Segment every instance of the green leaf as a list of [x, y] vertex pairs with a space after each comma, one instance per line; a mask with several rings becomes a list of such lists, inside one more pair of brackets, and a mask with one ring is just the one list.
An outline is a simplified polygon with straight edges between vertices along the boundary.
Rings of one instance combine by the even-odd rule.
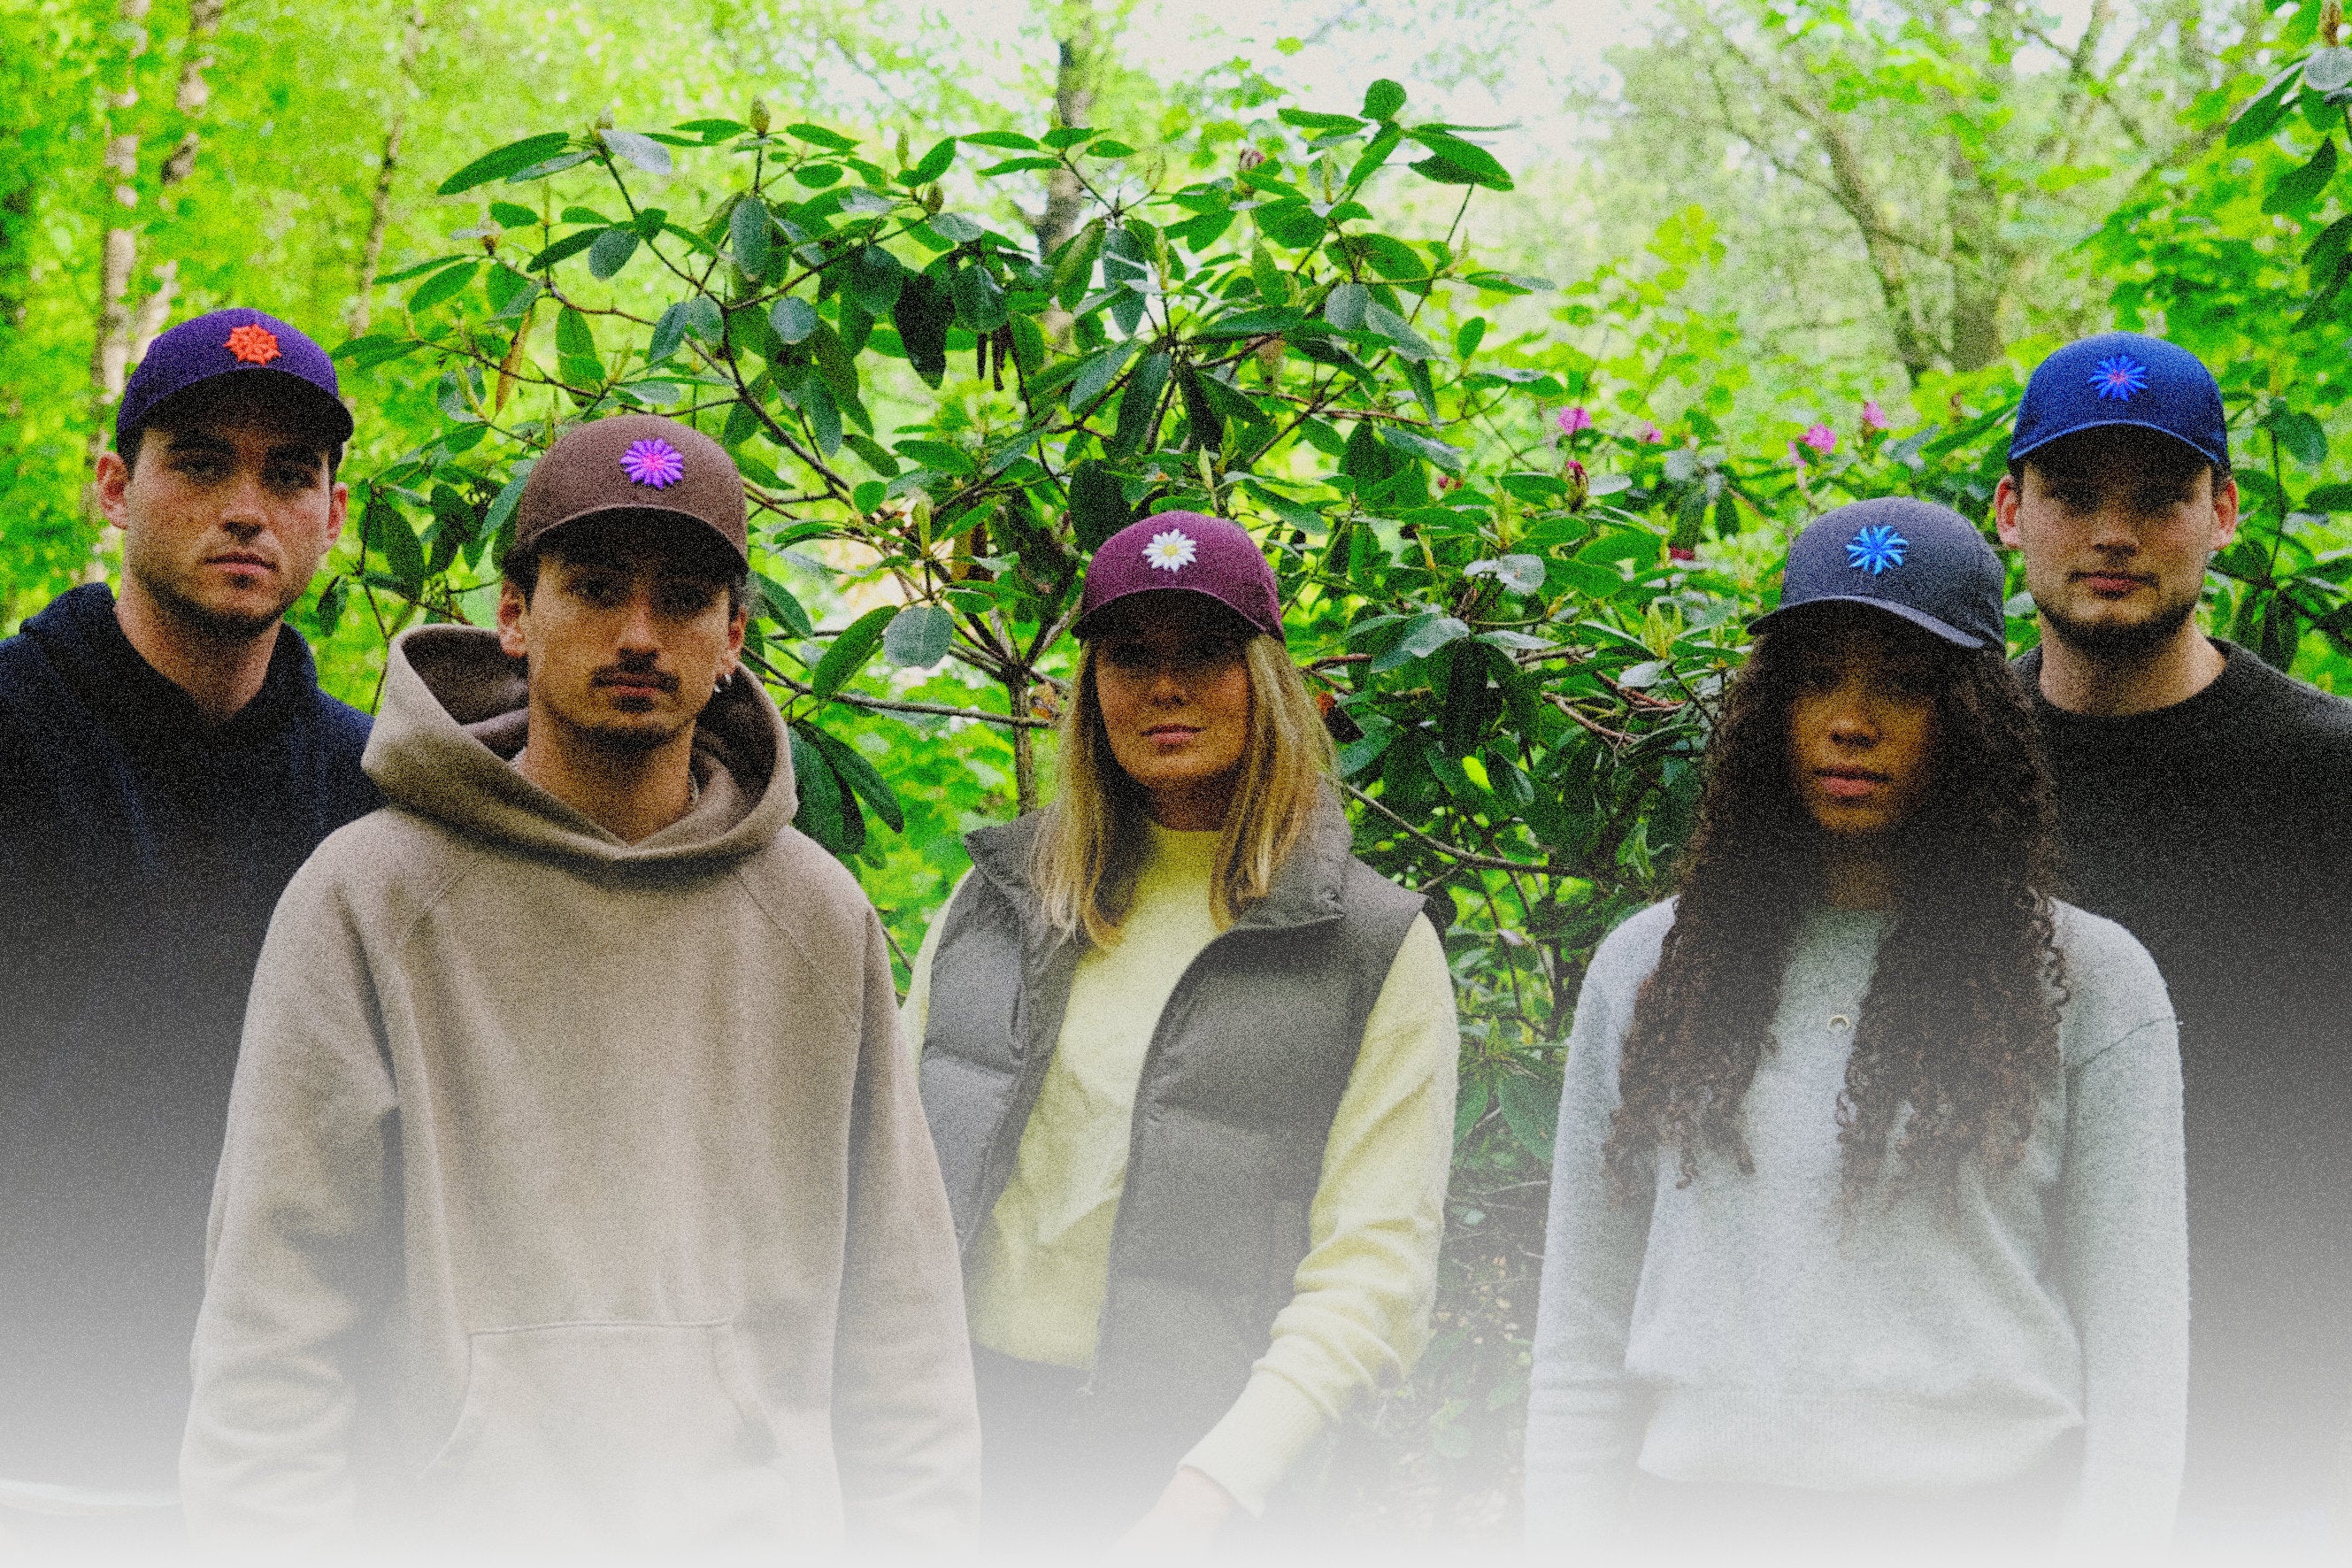
[[1506, 1124], [1525, 1151], [1546, 1166], [1551, 1161], [1558, 1122], [1559, 1089], [1525, 1072], [1505, 1071], [1496, 1081], [1496, 1095]]
[[956, 310], [946, 287], [926, 273], [907, 272], [891, 316], [912, 366], [929, 386], [939, 386], [946, 370], [945, 344], [947, 332], [954, 319]]
[[2294, 92], [2304, 68], [2300, 61], [2279, 71], [2263, 91], [2252, 100], [2232, 119], [2225, 137], [2225, 144], [2232, 148], [2249, 145], [2270, 135], [2291, 110]]
[[668, 147], [641, 133], [616, 129], [603, 131], [600, 134], [608, 151], [649, 174], [667, 175], [673, 172], [674, 164]]
[[524, 270], [535, 272], [546, 270], [558, 263], [591, 247], [604, 231], [594, 229], [582, 229], [574, 232], [554, 242], [533, 257], [526, 265]]
[[1089, 554], [1135, 518], [1117, 477], [1101, 459], [1088, 458], [1077, 463], [1069, 479], [1067, 511], [1075, 538], [1081, 550]]
[[1003, 290], [987, 267], [977, 260], [959, 268], [950, 279], [950, 290], [958, 323], [978, 333], [988, 333], [1003, 325], [1008, 316]]
[[888, 622], [898, 613], [898, 606], [886, 605], [869, 611], [835, 637], [813, 673], [810, 683], [814, 695], [827, 699], [839, 690], [862, 669], [880, 644]]
[[2302, 509], [2311, 511], [2335, 513], [2352, 512], [2352, 483], [2332, 483], [2314, 488], [2303, 498]]
[[788, 731], [799, 807], [793, 824], [831, 853], [844, 853], [845, 826], [842, 805], [843, 789], [817, 744], [807, 737], [808, 725], [796, 721]]
[[755, 279], [765, 278], [772, 258], [773, 220], [763, 200], [756, 195], [747, 194], [739, 200], [729, 218], [729, 247], [737, 264], [746, 276]]
[[1135, 156], [1137, 152], [1135, 148], [1117, 140], [1106, 138], [1093, 142], [1085, 148], [1085, 155], [1100, 158], [1118, 159]]
[[1370, 293], [1364, 285], [1349, 282], [1334, 286], [1325, 303], [1324, 316], [1332, 327], [1343, 332], [1352, 332], [1365, 329]]
[[956, 153], [957, 138], [948, 137], [937, 142], [913, 167], [899, 176], [899, 184], [910, 189], [931, 183], [940, 178], [953, 163]]
[[1039, 155], [1015, 157], [994, 163], [977, 171], [980, 178], [995, 178], [1024, 172], [1036, 172], [1058, 170], [1063, 166], [1059, 159]]
[[669, 358], [682, 343], [687, 331], [688, 320], [688, 301], [678, 301], [668, 306], [657, 321], [647, 347], [647, 363], [658, 363]]
[[1375, 301], [1370, 301], [1366, 304], [1363, 325], [1367, 330], [1387, 341], [1401, 357], [1412, 361], [1424, 361], [1433, 357], [1434, 352], [1402, 316]]
[[979, 469], [971, 456], [954, 446], [942, 442], [919, 438], [907, 438], [895, 443], [899, 454], [936, 472], [966, 477], [976, 475]]
[[489, 204], [488, 212], [491, 218], [506, 228], [535, 226], [541, 222], [540, 214], [529, 207], [518, 204], [501, 201], [494, 201]]
[[813, 378], [803, 384], [799, 395], [802, 408], [810, 419], [812, 429], [821, 454], [829, 458], [839, 449], [844, 438], [842, 414], [829, 388], [822, 378]]
[[1132, 358], [1139, 345], [1132, 340], [1110, 345], [1084, 359], [1071, 382], [1066, 403], [1073, 413], [1082, 413], [1090, 407]]
[[1468, 458], [1466, 452], [1447, 443], [1422, 436], [1396, 426], [1384, 424], [1380, 426], [1379, 438], [1388, 447], [1427, 460], [1448, 472], [1458, 475], [1465, 471]]
[[962, 213], [944, 212], [933, 216], [929, 222], [932, 228], [953, 244], [970, 244], [982, 238], [988, 232], [978, 221]]
[[850, 297], [871, 316], [877, 317], [888, 316], [897, 306], [906, 269], [894, 255], [878, 245], [867, 245], [852, 254], [847, 271], [847, 288]]
[[615, 226], [605, 230], [595, 238], [589, 250], [589, 270], [597, 279], [609, 279], [617, 274], [634, 256], [641, 242], [641, 237], [634, 228]]
[[592, 329], [585, 318], [577, 309], [567, 305], [559, 311], [556, 325], [557, 346], [560, 355], [585, 357], [597, 355], [597, 348]]
[[1382, 121], [1392, 120], [1407, 100], [1406, 90], [1400, 83], [1388, 79], [1378, 79], [1369, 86], [1363, 101], [1362, 114], [1365, 119]]
[[467, 252], [436, 258], [379, 277], [375, 281], [375, 287], [386, 287], [414, 279], [434, 271], [450, 263], [473, 259]]
[[1084, 127], [1058, 127], [1048, 132], [1043, 139], [1045, 146], [1057, 150], [1076, 146], [1093, 139], [1098, 133], [1095, 130]]
[[2352, 216], [2347, 216], [2332, 222], [2305, 250], [2303, 259], [2315, 279], [2333, 279], [2348, 252], [2352, 252]]
[[1469, 635], [1470, 627], [1458, 618], [1433, 612], [1415, 616], [1395, 645], [1373, 659], [1369, 667], [1371, 673], [1383, 673], [1432, 653]]
[[1114, 436], [1105, 449], [1112, 458], [1126, 458], [1137, 456], [1151, 435], [1160, 396], [1171, 374], [1172, 358], [1166, 351], [1150, 353], [1130, 375], [1122, 397]]
[[952, 613], [939, 605], [919, 604], [907, 605], [889, 622], [884, 637], [884, 654], [890, 663], [902, 668], [930, 668], [945, 658], [952, 644], [955, 626]]
[[1512, 553], [1495, 559], [1477, 562], [1465, 569], [1465, 576], [1492, 575], [1512, 593], [1525, 595], [1538, 593], [1542, 589], [1546, 577], [1546, 566], [1542, 558], [1534, 554]]
[[593, 152], [584, 149], [565, 152], [554, 157], [507, 175], [505, 183], [509, 184], [522, 184], [547, 178], [591, 161], [595, 156]]
[[1293, 285], [1289, 277], [1263, 246], [1253, 247], [1251, 260], [1252, 278], [1261, 301], [1267, 307], [1287, 306], [1293, 296]]
[[2326, 433], [2319, 421], [2310, 414], [2300, 410], [2293, 410], [2281, 415], [2268, 423], [2282, 447], [2305, 468], [2316, 468], [2326, 460], [2328, 446]]
[[1439, 422], [1440, 416], [1432, 375], [1425, 359], [1402, 355], [1401, 351], [1402, 374], [1430, 423], [1433, 426]]
[[859, 144], [856, 141], [840, 133], [813, 123], [802, 122], [784, 127], [784, 133], [795, 139], [837, 152], [854, 152]]
[[408, 310], [413, 312], [427, 310], [453, 299], [471, 284], [479, 270], [479, 263], [467, 263], [447, 268], [430, 277], [415, 290], [408, 302]]
[[1311, 111], [1285, 107], [1277, 111], [1277, 118], [1283, 122], [1296, 127], [1318, 132], [1347, 132], [1361, 129], [1365, 121], [1354, 116]]
[[494, 321], [520, 317], [543, 291], [537, 282], [510, 267], [493, 266], [488, 273], [486, 283], [486, 293], [492, 307]]
[[904, 812], [897, 796], [886, 780], [855, 747], [813, 724], [807, 724], [804, 734], [821, 749], [833, 773], [862, 801], [876, 811], [893, 831], [905, 832]]
[[485, 532], [494, 533], [506, 524], [519, 502], [536, 458], [526, 458], [517, 463], [511, 470], [509, 481], [493, 500], [484, 515], [482, 528]]
[[563, 151], [571, 142], [569, 134], [551, 132], [530, 137], [505, 145], [473, 161], [445, 180], [435, 193], [440, 196], [453, 195], [536, 163]]
[[782, 627], [798, 638], [813, 636], [813, 623], [795, 595], [771, 577], [761, 573], [755, 577], [761, 612], [767, 619]]
[[2279, 177], [2273, 184], [2261, 207], [2265, 214], [2277, 214], [2299, 210], [2317, 200], [2336, 170], [2337, 152], [2334, 136], [2325, 137], [2308, 162]]
[[896, 478], [902, 470], [902, 466], [897, 458], [871, 438], [854, 432], [845, 432], [845, 442], [872, 470], [887, 479]]
[[1017, 133], [1002, 131], [992, 131], [961, 135], [958, 140], [971, 144], [998, 149], [1020, 151], [1033, 150], [1039, 144], [1033, 139]]
[[361, 528], [362, 549], [374, 551], [394, 578], [413, 590], [422, 585], [426, 574], [426, 560], [420, 542], [404, 517], [386, 502], [373, 501], [363, 510]]
[[1382, 167], [1402, 143], [1404, 134], [1401, 127], [1391, 124], [1385, 127], [1371, 142], [1351, 167], [1345, 184], [1349, 190], [1357, 188], [1372, 174]]
[[806, 340], [819, 326], [820, 319], [813, 307], [802, 298], [789, 294], [779, 298], [770, 312], [771, 324], [782, 341], [789, 344], [797, 344]]

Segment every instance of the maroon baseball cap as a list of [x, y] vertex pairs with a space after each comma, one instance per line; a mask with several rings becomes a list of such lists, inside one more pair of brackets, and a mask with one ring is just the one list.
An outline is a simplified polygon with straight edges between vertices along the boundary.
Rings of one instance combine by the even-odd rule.
[[728, 547], [738, 564], [748, 565], [746, 500], [743, 481], [730, 457], [715, 440], [685, 424], [655, 415], [625, 413], [575, 426], [536, 461], [514, 511], [514, 549], [524, 550], [552, 531], [589, 517], [623, 513], [655, 513], [701, 525]]
[[1114, 534], [1096, 551], [1087, 571], [1076, 632], [1083, 640], [1102, 611], [1118, 600], [1139, 594], [1170, 589], [1198, 594], [1223, 605], [1257, 630], [1278, 638], [1284, 637], [1276, 579], [1264, 555], [1245, 531], [1229, 521], [1192, 511], [1170, 510], [1150, 516]]
[[352, 416], [341, 402], [333, 362], [315, 342], [288, 323], [254, 309], [238, 307], [215, 310], [183, 322], [157, 337], [129, 380], [117, 411], [115, 432], [118, 449], [131, 433], [143, 426], [160, 404], [199, 384], [231, 376], [250, 377], [319, 423], [319, 428], [339, 445], [349, 440], [354, 428]]

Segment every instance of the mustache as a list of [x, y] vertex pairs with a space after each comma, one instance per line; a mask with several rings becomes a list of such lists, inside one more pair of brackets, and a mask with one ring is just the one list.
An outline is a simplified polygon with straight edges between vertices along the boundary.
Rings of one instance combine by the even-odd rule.
[[618, 684], [639, 685], [653, 684], [666, 692], [677, 690], [679, 683], [677, 676], [653, 668], [618, 665], [601, 668], [592, 677], [592, 686], [600, 687]]

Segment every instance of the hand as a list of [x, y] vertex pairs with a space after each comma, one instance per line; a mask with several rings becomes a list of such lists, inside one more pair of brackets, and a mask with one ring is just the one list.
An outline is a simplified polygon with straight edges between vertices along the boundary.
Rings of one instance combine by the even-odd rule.
[[1239, 1505], [1223, 1487], [1199, 1469], [1181, 1467], [1152, 1508], [1112, 1545], [1116, 1557], [1160, 1557], [1191, 1554], [1206, 1547], [1224, 1523], [1239, 1511]]

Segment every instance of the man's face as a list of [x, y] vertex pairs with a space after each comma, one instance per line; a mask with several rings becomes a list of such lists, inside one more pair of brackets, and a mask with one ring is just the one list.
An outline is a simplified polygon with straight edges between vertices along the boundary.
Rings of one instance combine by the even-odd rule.
[[2161, 445], [2170, 438], [2132, 430], [2092, 433], [2059, 443], [2050, 461], [2027, 460], [2021, 483], [2004, 477], [1994, 499], [2000, 539], [2024, 554], [2028, 586], [2052, 636], [2084, 653], [2129, 657], [2152, 651], [2174, 637], [2193, 615], [2202, 590], [2207, 562], [2235, 535], [2238, 513], [2237, 487], [2200, 462], [2185, 466]]
[[168, 618], [204, 632], [241, 638], [268, 631], [299, 597], [343, 529], [348, 490], [330, 476], [325, 451], [314, 431], [264, 406], [232, 407], [180, 429], [150, 427], [140, 446], [135, 469], [110, 452], [99, 460], [95, 482], [100, 510], [122, 531], [126, 586], [145, 594]]
[[533, 722], [543, 715], [572, 738], [596, 748], [631, 753], [651, 750], [690, 730], [718, 684], [736, 669], [745, 630], [746, 611], [731, 608], [725, 583], [710, 574], [706, 557], [681, 554], [674, 521], [604, 529], [573, 539], [559, 537], [541, 550], [537, 585], [528, 600], [512, 581], [502, 586], [499, 620], [501, 645], [509, 656], [527, 658]]

